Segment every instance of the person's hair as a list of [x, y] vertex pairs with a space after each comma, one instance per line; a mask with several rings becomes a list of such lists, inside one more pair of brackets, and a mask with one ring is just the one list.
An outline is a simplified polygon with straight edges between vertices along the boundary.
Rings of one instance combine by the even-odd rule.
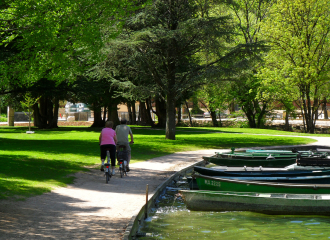
[[123, 124], [127, 124], [127, 120], [125, 119], [121, 119], [120, 123]]
[[105, 123], [105, 127], [110, 128], [114, 127], [113, 126], [113, 122], [112, 121], [108, 121]]

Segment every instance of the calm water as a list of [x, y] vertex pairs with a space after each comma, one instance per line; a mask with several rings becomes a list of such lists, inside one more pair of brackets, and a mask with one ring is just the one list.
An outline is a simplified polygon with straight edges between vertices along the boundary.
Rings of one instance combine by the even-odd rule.
[[144, 224], [140, 231], [150, 234], [152, 236], [142, 237], [138, 239], [220, 239], [300, 239], [330, 239], [330, 217], [314, 216], [297, 216], [293, 215], [281, 216], [268, 215], [248, 212], [200, 212], [187, 210], [183, 202], [179, 199], [174, 200], [171, 194], [164, 194], [159, 208], [155, 209]]

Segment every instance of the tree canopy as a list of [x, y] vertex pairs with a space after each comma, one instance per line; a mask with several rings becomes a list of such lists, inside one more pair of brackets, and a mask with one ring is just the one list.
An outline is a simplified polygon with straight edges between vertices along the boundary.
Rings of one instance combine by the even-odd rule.
[[121, 18], [127, 15], [130, 11], [135, 9], [133, 1], [114, 0], [110, 1], [106, 0], [68, 0], [64, 1], [58, 0], [47, 0], [43, 1], [33, 0], [3, 0], [0, 4], [0, 46], [1, 50], [0, 63], [0, 78], [1, 76], [0, 88], [4, 93], [9, 82], [14, 81], [27, 85], [39, 80], [41, 78], [47, 78], [51, 80], [61, 81], [69, 79], [73, 80], [78, 72], [82, 72], [85, 68], [98, 62], [101, 55], [99, 51], [106, 39], [116, 36], [117, 32], [111, 31], [104, 31], [113, 26], [120, 23]]
[[[125, 29], [127, 33], [125, 43], [131, 46], [135, 49], [137, 62], [142, 62], [143, 71], [148, 74], [150, 79], [155, 83], [166, 101], [166, 138], [171, 139], [175, 139], [175, 108], [177, 105], [177, 101], [185, 95], [187, 91], [192, 91], [203, 84], [207, 80], [206, 76], [210, 76], [218, 74], [225, 74], [225, 69], [233, 62], [238, 62], [248, 56], [248, 52], [252, 52], [250, 48], [245, 45], [235, 46], [230, 46], [229, 43], [233, 41], [235, 33], [231, 18], [227, 14], [211, 15], [207, 9], [211, 9], [212, 4], [207, 2], [204, 5], [197, 2], [185, 0], [156, 0], [152, 5], [148, 6], [137, 14], [130, 18], [125, 25]], [[206, 55], [211, 60], [207, 62]]]
[[[41, 84], [54, 87], [54, 91], [47, 97], [40, 98], [39, 105], [47, 106], [47, 109], [57, 109], [58, 99], [66, 94], [55, 96], [58, 87], [66, 89], [70, 94], [66, 98], [78, 98], [91, 104], [97, 113], [98, 123], [102, 124], [101, 107], [106, 107], [110, 113], [109, 117], [118, 122], [115, 105], [120, 102], [140, 101], [142, 111], [150, 115], [152, 97], [157, 106], [157, 113], [160, 126], [166, 127], [166, 139], [175, 139], [176, 108], [200, 89], [208, 103], [214, 124], [217, 125], [215, 112], [234, 101], [242, 107], [251, 127], [262, 127], [266, 113], [274, 106], [281, 102], [288, 112], [295, 112], [295, 106], [301, 107], [308, 132], [314, 132], [319, 107], [321, 103], [325, 105], [329, 96], [330, 22], [330, 0], [229, 0], [157, 0], [151, 1], [91, 0], [3, 0], [0, 4], [0, 95], [15, 92], [31, 91]], [[51, 113], [51, 118], [56, 119], [56, 113]]]
[[289, 95], [293, 91], [298, 97], [299, 101], [297, 102], [301, 107], [308, 132], [313, 133], [315, 126], [315, 120], [317, 115], [321, 97], [323, 97], [324, 90], [324, 86], [328, 85], [329, 81], [328, 75], [329, 71], [330, 47], [329, 43], [330, 39], [330, 1], [326, 0], [280, 0], [272, 7], [268, 17], [262, 26], [263, 30], [263, 35], [269, 43], [272, 48], [270, 52], [265, 58], [266, 63], [264, 67], [261, 71], [260, 77], [264, 79], [263, 84], [274, 87], [275, 85], [280, 90], [291, 88], [285, 94]]

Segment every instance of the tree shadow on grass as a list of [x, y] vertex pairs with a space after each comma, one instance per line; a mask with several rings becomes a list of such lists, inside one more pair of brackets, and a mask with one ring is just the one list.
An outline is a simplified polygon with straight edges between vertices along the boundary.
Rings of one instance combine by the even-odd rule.
[[39, 194], [41, 194], [50, 190], [52, 186], [64, 186], [67, 184], [72, 183], [74, 178], [68, 175], [78, 171], [85, 170], [79, 163], [56, 160], [50, 160], [30, 158], [23, 155], [10, 156], [6, 155], [0, 155], [0, 166], [1, 170], [0, 177], [0, 199], [17, 195], [28, 196]]
[[[30, 130], [35, 132], [35, 134], [49, 134], [53, 135], [58, 134], [64, 134], [68, 132], [74, 132], [72, 131], [81, 132], [101, 132], [102, 128], [81, 127], [62, 127], [50, 129], [42, 129], [34, 128], [34, 127]], [[0, 134], [13, 133], [25, 133], [30, 129], [27, 127], [0, 127]]]
[[43, 139], [42, 140], [32, 139], [7, 139], [1, 140], [0, 138], [0, 150], [12, 152], [13, 151], [27, 151], [39, 153], [62, 154], [73, 154], [89, 156], [95, 156], [96, 152], [99, 152], [99, 144], [94, 140], [79, 140], [75, 139], [71, 140], [63, 139], [65, 140], [59, 139], [51, 139], [47, 140]]

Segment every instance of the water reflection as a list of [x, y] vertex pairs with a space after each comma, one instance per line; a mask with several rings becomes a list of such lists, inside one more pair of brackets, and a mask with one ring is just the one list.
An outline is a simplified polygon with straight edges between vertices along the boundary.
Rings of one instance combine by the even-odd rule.
[[190, 211], [185, 208], [181, 198], [177, 198], [174, 202], [173, 193], [166, 194], [165, 201], [159, 202], [159, 208], [153, 209], [153, 213], [150, 216], [150, 221], [145, 222], [140, 231], [151, 234], [149, 236], [138, 239], [227, 239], [290, 239], [330, 239], [330, 218], [322, 216], [309, 216], [283, 215], [279, 216], [275, 215], [270, 215], [248, 212], [206, 212]]

